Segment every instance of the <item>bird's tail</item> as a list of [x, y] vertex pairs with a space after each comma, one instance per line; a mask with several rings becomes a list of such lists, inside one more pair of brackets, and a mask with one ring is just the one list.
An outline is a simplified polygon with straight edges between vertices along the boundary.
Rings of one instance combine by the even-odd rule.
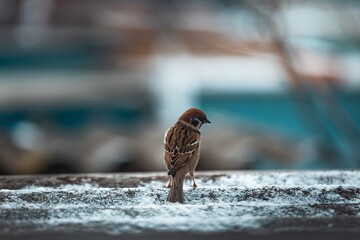
[[176, 202], [182, 203], [184, 202], [183, 187], [184, 177], [186, 177], [182, 174], [175, 174], [177, 175], [173, 176], [173, 179], [171, 187], [167, 200], [169, 202], [175, 203]]

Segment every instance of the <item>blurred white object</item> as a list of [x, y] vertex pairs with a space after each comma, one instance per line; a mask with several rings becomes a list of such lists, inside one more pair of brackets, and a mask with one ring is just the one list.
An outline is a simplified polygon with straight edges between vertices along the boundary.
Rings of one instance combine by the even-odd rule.
[[26, 150], [34, 150], [38, 148], [43, 137], [43, 134], [39, 127], [35, 124], [30, 122], [24, 121], [19, 123], [18, 123], [14, 128], [11, 134], [11, 137], [15, 144], [20, 148]]
[[101, 143], [97, 146], [91, 151], [90, 150], [89, 156], [86, 160], [84, 167], [87, 171], [98, 171], [96, 172], [110, 171], [116, 168], [116, 166], [126, 163], [128, 159], [129, 155], [129, 148], [130, 146], [127, 138], [123, 137], [113, 137]]
[[190, 107], [198, 107], [196, 101], [197, 97], [203, 92], [228, 92], [232, 93], [236, 92], [240, 93], [257, 92], [283, 92], [285, 87], [284, 77], [279, 65], [270, 58], [248, 57], [208, 56], [204, 57], [182, 53], [173, 55], [166, 54], [154, 56], [154, 74], [153, 79], [158, 82], [154, 87], [155, 94], [158, 98], [159, 110], [159, 121], [166, 126], [174, 122], [180, 113]]

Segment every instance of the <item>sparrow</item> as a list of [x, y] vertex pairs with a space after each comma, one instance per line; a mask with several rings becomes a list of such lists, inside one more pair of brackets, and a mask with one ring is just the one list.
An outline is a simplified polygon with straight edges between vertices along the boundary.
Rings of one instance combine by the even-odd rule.
[[204, 112], [195, 108], [191, 108], [184, 112], [180, 117], [177, 122], [166, 131], [164, 138], [164, 159], [170, 178], [168, 186], [170, 190], [167, 200], [169, 202], [177, 202], [182, 203], [184, 202], [183, 187], [183, 182], [187, 173], [189, 173], [193, 181], [193, 187], [196, 188], [197, 186], [195, 182], [194, 172], [199, 160], [201, 139], [200, 129], [203, 124], [211, 124]]

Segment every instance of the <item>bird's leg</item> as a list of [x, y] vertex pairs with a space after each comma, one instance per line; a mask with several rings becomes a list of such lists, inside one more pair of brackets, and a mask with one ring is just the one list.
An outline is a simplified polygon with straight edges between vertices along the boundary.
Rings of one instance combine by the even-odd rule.
[[193, 183], [192, 187], [195, 188], [197, 188], [197, 186], [195, 182], [195, 177], [193, 173], [190, 174], [190, 175], [192, 179]]
[[171, 175], [170, 178], [169, 182], [166, 187], [167, 188], [171, 188], [171, 187], [173, 180]]

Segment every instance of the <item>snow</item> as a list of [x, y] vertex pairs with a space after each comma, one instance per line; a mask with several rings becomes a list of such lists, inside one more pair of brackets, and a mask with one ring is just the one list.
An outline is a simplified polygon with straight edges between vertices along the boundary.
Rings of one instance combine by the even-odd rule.
[[[128, 178], [141, 178], [140, 184], [134, 187], [107, 187], [99, 184], [79, 181], [79, 184], [69, 184], [52, 187], [33, 185], [18, 189], [0, 189], [0, 219], [5, 220], [6, 230], [11, 231], [20, 226], [29, 226], [34, 230], [41, 231], [45, 229], [62, 229], [65, 225], [67, 230], [78, 229], [116, 234], [149, 231], [174, 231], [217, 232], [233, 230], [248, 230], [261, 229], [266, 221], [275, 218], [314, 218], [344, 216], [359, 216], [360, 208], [360, 176], [359, 171], [323, 171], [319, 172], [223, 172], [198, 173], [197, 181], [198, 189], [192, 189], [190, 179], [186, 180], [184, 186], [185, 204], [173, 203], [166, 203], [166, 197], [169, 190], [164, 187], [166, 183], [162, 173], [123, 175], [124, 181]], [[103, 177], [110, 179], [119, 179], [119, 175], [89, 175], [88, 178]]]

